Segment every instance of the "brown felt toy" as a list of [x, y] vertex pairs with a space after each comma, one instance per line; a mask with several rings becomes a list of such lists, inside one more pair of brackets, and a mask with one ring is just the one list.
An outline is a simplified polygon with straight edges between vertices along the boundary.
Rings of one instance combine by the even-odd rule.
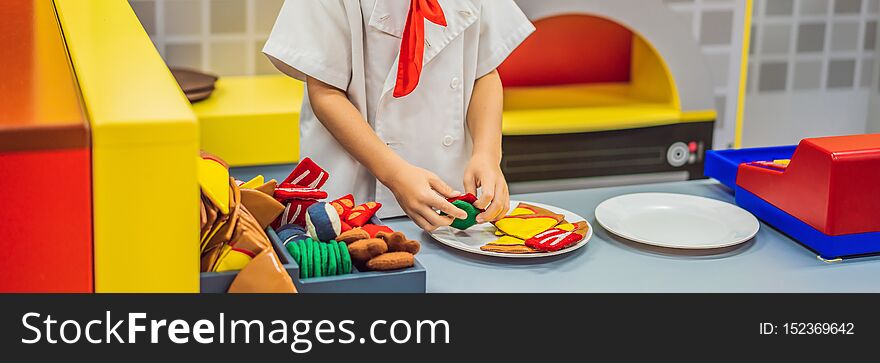
[[355, 242], [348, 245], [348, 250], [352, 260], [353, 261], [358, 264], [363, 264], [377, 256], [384, 254], [388, 251], [388, 246], [384, 240], [376, 238], [371, 238], [369, 239], [363, 239]]
[[410, 267], [414, 266], [414, 258], [413, 254], [406, 252], [389, 252], [378, 256], [368, 261], [366, 265], [370, 270], [383, 271], [393, 270]]
[[383, 232], [378, 232], [376, 237], [385, 241], [388, 246], [388, 252], [407, 252], [414, 255], [420, 251], [420, 243], [414, 240], [410, 240], [401, 232], [395, 232], [391, 233]]
[[342, 233], [336, 237], [336, 241], [340, 242], [344, 242], [348, 245], [358, 241], [371, 238], [370, 234], [365, 230], [359, 227]]

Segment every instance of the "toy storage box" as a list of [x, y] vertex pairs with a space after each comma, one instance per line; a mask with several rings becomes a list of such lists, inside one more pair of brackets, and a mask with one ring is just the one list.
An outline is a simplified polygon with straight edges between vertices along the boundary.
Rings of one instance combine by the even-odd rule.
[[[352, 273], [347, 275], [312, 278], [303, 280], [299, 278], [300, 270], [298, 265], [283, 245], [281, 240], [272, 229], [268, 227], [266, 231], [283, 266], [291, 277], [299, 293], [426, 293], [426, 270], [416, 258], [414, 267], [395, 271], [384, 272], [358, 271], [353, 267]], [[201, 293], [225, 293], [237, 275], [238, 271], [230, 271], [221, 273], [205, 272], [201, 273]]]

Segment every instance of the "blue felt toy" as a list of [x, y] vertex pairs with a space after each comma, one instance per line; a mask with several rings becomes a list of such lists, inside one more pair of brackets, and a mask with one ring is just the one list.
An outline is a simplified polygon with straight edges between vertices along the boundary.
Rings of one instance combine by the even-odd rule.
[[341, 232], [341, 221], [339, 215], [334, 207], [328, 203], [320, 202], [314, 204], [307, 209], [306, 220], [307, 229], [310, 236], [319, 241], [328, 242], [335, 239]]
[[276, 232], [279, 238], [285, 246], [289, 243], [293, 242], [295, 243], [301, 240], [304, 240], [309, 238], [307, 231], [303, 227], [293, 224], [288, 224], [279, 228]]

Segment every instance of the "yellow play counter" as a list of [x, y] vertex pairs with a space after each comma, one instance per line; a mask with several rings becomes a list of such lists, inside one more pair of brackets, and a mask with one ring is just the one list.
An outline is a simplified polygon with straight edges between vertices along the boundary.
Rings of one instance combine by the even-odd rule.
[[193, 104], [192, 108], [200, 121], [201, 149], [219, 156], [233, 166], [242, 166], [291, 163], [299, 161], [299, 116], [304, 90], [301, 82], [283, 75], [221, 77], [216, 83], [214, 92], [208, 99]]
[[672, 102], [645, 96], [634, 86], [627, 84], [590, 84], [543, 87], [507, 88], [504, 92], [505, 109], [503, 116], [503, 135], [533, 135], [564, 134], [616, 130], [666, 125], [679, 123], [713, 121], [717, 113], [713, 110], [683, 112]]

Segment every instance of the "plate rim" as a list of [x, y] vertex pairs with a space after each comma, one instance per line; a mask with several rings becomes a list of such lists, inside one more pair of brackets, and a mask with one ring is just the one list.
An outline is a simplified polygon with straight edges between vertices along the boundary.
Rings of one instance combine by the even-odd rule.
[[[594, 215], [598, 224], [604, 229], [610, 233], [619, 237], [635, 242], [647, 245], [666, 248], [688, 250], [711, 250], [729, 247], [744, 243], [754, 238], [760, 230], [760, 221], [751, 213], [739, 206], [734, 204], [715, 199], [697, 195], [679, 193], [657, 192], [640, 192], [638, 193], [621, 194], [607, 199], [598, 204], [594, 211]], [[740, 238], [724, 244], [714, 245], [710, 247], [696, 247], [676, 245], [671, 245], [648, 240], [625, 234], [608, 227], [606, 223], [602, 221], [600, 209], [604, 205], [610, 201], [624, 197], [630, 197], [636, 195], [672, 195], [678, 197], [684, 196], [702, 200], [706, 200], [723, 204], [727, 206], [743, 212], [750, 217], [755, 223], [755, 229], [746, 237]]]
[[[484, 251], [478, 247], [475, 249], [469, 249], [460, 245], [448, 243], [436, 237], [434, 231], [428, 233], [434, 240], [446, 246], [468, 253], [486, 256], [504, 258], [543, 258], [557, 256], [570, 253], [583, 247], [590, 241], [594, 234], [594, 228], [590, 221], [579, 214], [563, 208], [537, 202], [531, 202], [519, 200], [510, 200], [511, 206], [515, 206], [519, 203], [525, 203], [530, 204], [556, 212], [561, 210], [577, 216], [586, 222], [588, 227], [588, 233], [583, 240], [579, 241], [576, 245], [556, 251], [543, 253], [513, 254], [488, 251]], [[442, 228], [452, 228], [447, 226]]]

